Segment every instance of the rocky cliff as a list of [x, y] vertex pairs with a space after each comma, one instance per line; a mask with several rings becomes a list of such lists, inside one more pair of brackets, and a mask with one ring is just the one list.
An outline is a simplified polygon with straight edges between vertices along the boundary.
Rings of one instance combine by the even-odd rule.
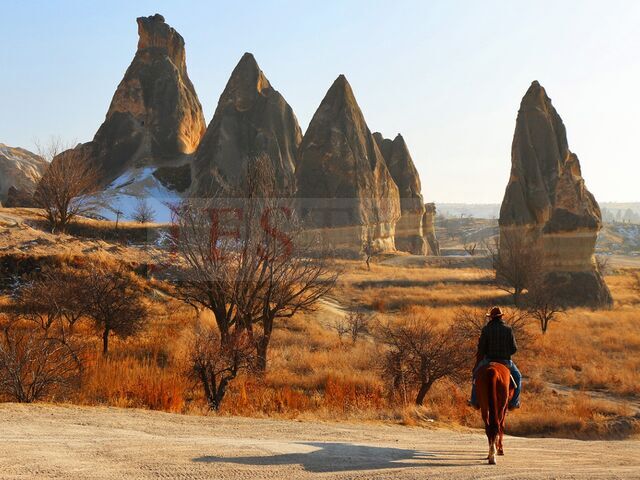
[[377, 251], [394, 251], [394, 238], [396, 224], [400, 217], [400, 199], [398, 189], [386, 165], [382, 154], [366, 123], [349, 84], [344, 76], [340, 75], [331, 86], [314, 115], [306, 132], [300, 150], [300, 161], [297, 172], [298, 192], [303, 217], [310, 225], [322, 230], [327, 242], [340, 250], [361, 251], [363, 244], [369, 244]]
[[130, 168], [135, 167], [185, 163], [181, 156], [195, 151], [205, 130], [205, 123], [200, 103], [187, 73], [184, 41], [181, 35], [166, 23], [160, 14], [137, 18], [139, 39], [136, 53], [114, 95], [105, 120], [91, 142], [79, 146], [100, 171], [101, 183], [106, 185]]
[[48, 165], [46, 161], [39, 156], [24, 149], [11, 147], [0, 143], [0, 202], [5, 206], [27, 206], [23, 200], [29, 198], [33, 193], [38, 182]]
[[523, 97], [518, 114], [512, 147], [512, 167], [500, 214], [500, 227], [502, 233], [515, 230], [525, 232], [543, 248], [546, 277], [564, 303], [594, 306], [609, 306], [612, 302], [610, 293], [595, 264], [594, 255], [596, 238], [601, 226], [601, 214], [599, 206], [592, 194], [586, 188], [577, 156], [569, 150], [565, 127], [544, 88], [535, 80]]
[[418, 255], [425, 255], [430, 253], [430, 249], [423, 235], [422, 223], [425, 212], [425, 206], [421, 191], [421, 184], [418, 172], [413, 162], [404, 138], [399, 133], [394, 140], [384, 138], [380, 133], [376, 131], [373, 135], [386, 163], [387, 168], [398, 188], [399, 192], [401, 208], [401, 217], [396, 225], [395, 240], [395, 249]]
[[194, 185], [192, 193], [195, 196], [205, 196], [239, 186], [248, 161], [261, 154], [266, 154], [272, 162], [278, 188], [285, 194], [292, 194], [295, 190], [295, 172], [297, 160], [297, 151], [302, 139], [302, 133], [292, 109], [279, 92], [275, 90], [259, 67], [252, 54], [246, 52], [235, 68], [219, 100], [217, 108], [197, 151], [194, 162]]

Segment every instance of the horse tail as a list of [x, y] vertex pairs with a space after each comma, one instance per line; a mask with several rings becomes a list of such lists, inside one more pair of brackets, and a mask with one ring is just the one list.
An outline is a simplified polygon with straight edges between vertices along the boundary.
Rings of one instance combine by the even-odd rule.
[[488, 405], [488, 415], [489, 421], [486, 427], [486, 432], [490, 440], [491, 441], [499, 434], [499, 424], [498, 401], [497, 395], [498, 373], [495, 369], [489, 368], [487, 371]]

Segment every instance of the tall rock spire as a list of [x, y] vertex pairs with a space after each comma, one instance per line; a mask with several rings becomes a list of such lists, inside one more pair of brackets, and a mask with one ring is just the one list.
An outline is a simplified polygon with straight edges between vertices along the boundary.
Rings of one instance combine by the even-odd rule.
[[501, 236], [513, 231], [527, 232], [542, 248], [547, 281], [551, 283], [554, 290], [565, 303], [596, 306], [609, 306], [612, 302], [610, 293], [595, 264], [594, 255], [597, 234], [601, 227], [601, 214], [599, 206], [592, 194], [586, 188], [577, 156], [569, 150], [565, 127], [544, 88], [535, 80], [523, 97], [518, 114], [512, 148], [512, 167], [500, 214]]
[[399, 133], [394, 140], [383, 138], [381, 133], [377, 132], [373, 135], [384, 158], [388, 169], [399, 190], [401, 209], [401, 217], [396, 226], [395, 239], [396, 250], [404, 251], [418, 255], [435, 254], [434, 250], [429, 248], [429, 243], [425, 241], [422, 222], [426, 211], [421, 191], [421, 181], [410, 154], [404, 138]]
[[92, 141], [79, 147], [84, 150], [83, 154], [101, 171], [102, 184], [108, 183], [132, 166], [159, 165], [191, 153], [196, 149], [205, 130], [205, 123], [200, 103], [187, 73], [184, 41], [180, 34], [167, 24], [160, 14], [137, 18], [139, 39], [136, 53], [114, 95], [104, 121]]
[[400, 201], [398, 189], [388, 170], [383, 157], [367, 125], [350, 86], [344, 75], [340, 75], [331, 86], [314, 115], [306, 132], [300, 150], [300, 162], [297, 173], [298, 191], [303, 216], [311, 226], [324, 229], [329, 241], [337, 248], [360, 251], [364, 244], [370, 244], [375, 250], [385, 251], [394, 250], [395, 225], [400, 217]]
[[295, 172], [297, 160], [297, 151], [302, 139], [302, 134], [296, 117], [292, 109], [280, 93], [273, 88], [260, 68], [252, 54], [245, 53], [233, 71], [219, 100], [217, 108], [197, 151], [194, 164], [195, 180], [193, 191], [194, 195], [206, 196], [221, 190], [238, 187], [246, 170], [247, 162], [257, 155], [266, 154], [272, 163], [278, 189], [284, 194], [293, 194], [295, 187]]

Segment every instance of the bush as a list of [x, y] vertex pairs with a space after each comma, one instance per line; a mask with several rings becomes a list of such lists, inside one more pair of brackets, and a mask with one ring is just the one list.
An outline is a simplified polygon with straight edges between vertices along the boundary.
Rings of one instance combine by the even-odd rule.
[[81, 365], [78, 354], [70, 343], [64, 339], [55, 336], [33, 323], [16, 317], [5, 321], [0, 334], [0, 394], [14, 401], [28, 403], [39, 400], [48, 395], [63, 393], [78, 385], [81, 372]]

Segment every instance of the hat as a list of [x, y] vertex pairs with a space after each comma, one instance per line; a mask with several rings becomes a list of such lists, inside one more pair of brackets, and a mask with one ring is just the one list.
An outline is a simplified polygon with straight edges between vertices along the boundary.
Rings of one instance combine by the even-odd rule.
[[495, 306], [490, 309], [490, 310], [486, 315], [486, 317], [495, 318], [499, 318], [503, 317], [503, 313], [499, 307]]

